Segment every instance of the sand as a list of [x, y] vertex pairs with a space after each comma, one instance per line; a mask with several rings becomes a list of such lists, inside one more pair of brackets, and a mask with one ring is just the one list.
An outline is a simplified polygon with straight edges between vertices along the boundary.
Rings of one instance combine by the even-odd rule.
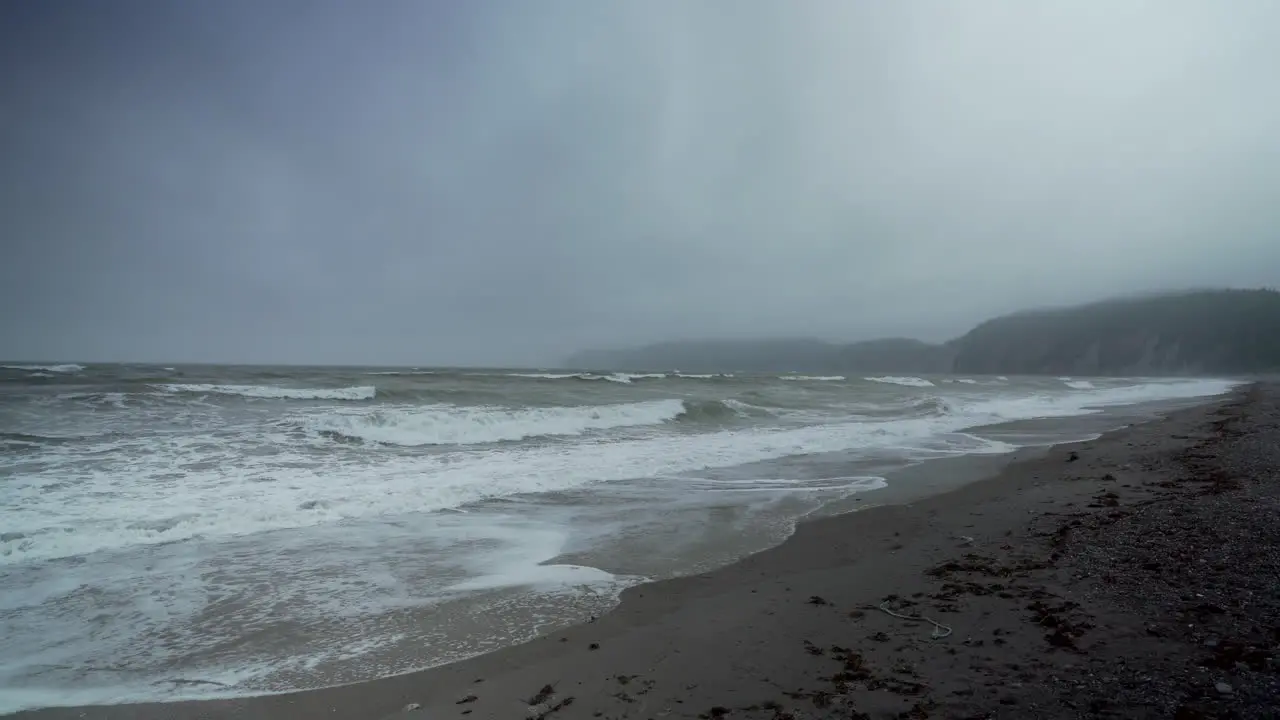
[[440, 668], [338, 688], [239, 700], [44, 710], [18, 714], [29, 719], [402, 718], [838, 718], [1280, 718], [1280, 471], [1280, 386], [1261, 383], [1220, 402], [1014, 461], [997, 475], [933, 496], [807, 522], [783, 545], [710, 573], [631, 588], [613, 613], [526, 644]]

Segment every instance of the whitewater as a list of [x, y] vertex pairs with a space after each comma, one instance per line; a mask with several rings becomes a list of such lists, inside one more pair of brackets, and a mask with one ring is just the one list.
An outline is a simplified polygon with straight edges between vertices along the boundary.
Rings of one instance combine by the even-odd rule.
[[1223, 394], [1235, 383], [1217, 379], [1059, 378], [586, 372], [534, 369], [197, 367], [12, 362], [0, 366], [0, 633], [0, 712], [51, 705], [259, 694], [355, 681], [439, 664], [521, 640], [606, 610], [629, 584], [709, 569], [777, 544], [807, 515], [836, 511], [891, 490], [899, 469], [958, 455], [1007, 453], [1025, 446], [1083, 439], [1158, 411]]

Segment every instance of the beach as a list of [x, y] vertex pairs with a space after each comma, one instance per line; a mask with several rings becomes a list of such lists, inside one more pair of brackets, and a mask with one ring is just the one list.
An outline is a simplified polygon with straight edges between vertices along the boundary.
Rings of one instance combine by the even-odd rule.
[[[532, 641], [438, 668], [345, 686], [243, 699], [51, 709], [18, 713], [26, 719], [347, 718], [754, 718], [851, 717], [855, 718], [1276, 717], [1280, 693], [1274, 649], [1280, 638], [1280, 515], [1280, 392], [1275, 384], [1255, 384], [1207, 404], [1077, 443], [990, 460], [1005, 467], [993, 476], [932, 496], [804, 522], [784, 543], [712, 572], [631, 587], [611, 613]], [[948, 461], [940, 461], [929, 472], [946, 472]]]

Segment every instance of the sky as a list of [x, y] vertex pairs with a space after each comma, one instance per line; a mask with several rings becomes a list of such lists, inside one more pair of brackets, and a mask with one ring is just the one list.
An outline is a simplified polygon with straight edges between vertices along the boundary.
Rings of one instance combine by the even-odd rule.
[[577, 349], [677, 339], [805, 336], [846, 341], [891, 334], [943, 340], [996, 313], [1186, 286], [1280, 286], [1280, 43], [1280, 4], [1270, 0], [943, 1], [767, 0], [470, 0], [466, 2], [270, 0], [183, 3], [166, 0], [0, 1], [0, 357], [36, 360], [550, 366]]

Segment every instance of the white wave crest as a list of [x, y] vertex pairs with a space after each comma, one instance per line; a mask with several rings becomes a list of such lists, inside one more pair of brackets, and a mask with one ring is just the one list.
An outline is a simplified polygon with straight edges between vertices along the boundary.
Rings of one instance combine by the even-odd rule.
[[91, 392], [89, 393], [70, 393], [58, 395], [58, 399], [77, 401], [91, 406], [102, 405], [110, 405], [122, 409], [126, 408], [126, 394], [115, 392], [105, 393]]
[[704, 379], [727, 378], [735, 378], [734, 374], [730, 373], [716, 373], [692, 374], [676, 372], [674, 376], [678, 378], [689, 379]]
[[78, 373], [86, 368], [82, 365], [70, 363], [66, 364], [44, 365], [6, 365], [0, 366], [6, 369], [39, 372], [64, 373]]
[[822, 381], [827, 382], [842, 381], [847, 380], [845, 376], [836, 375], [834, 376], [817, 376], [795, 375], [779, 376], [779, 380], [792, 381]]
[[866, 377], [865, 380], [880, 383], [914, 387], [933, 387], [934, 383], [926, 379], [908, 376], [882, 376], [880, 377]]
[[435, 371], [413, 370], [407, 371], [376, 371], [364, 373], [367, 375], [378, 376], [422, 375], [432, 375], [436, 374]]
[[606, 381], [629, 385], [633, 380], [648, 379], [660, 379], [668, 377], [665, 373], [630, 373], [616, 372], [609, 374], [583, 373], [510, 373], [507, 377], [514, 377], [551, 380], [570, 379], [596, 381]]
[[600, 406], [531, 408], [463, 407], [448, 405], [393, 407], [360, 412], [334, 412], [307, 419], [304, 423], [310, 430], [321, 433], [335, 433], [342, 437], [383, 444], [404, 446], [480, 444], [520, 440], [532, 437], [580, 435], [593, 430], [661, 424], [674, 419], [685, 410], [682, 401], [672, 399]]
[[1096, 389], [1096, 386], [1091, 382], [1087, 380], [1073, 380], [1069, 378], [1061, 378], [1065, 385], [1070, 388], [1080, 390], [1085, 390]]
[[545, 379], [552, 380], [578, 378], [586, 379], [586, 374], [578, 373], [512, 373], [508, 376], [513, 377], [536, 379]]
[[157, 386], [164, 391], [175, 393], [197, 393], [233, 395], [251, 398], [272, 399], [325, 400], [369, 400], [375, 397], [377, 389], [373, 386], [363, 386], [339, 388], [287, 388], [271, 386], [203, 384], [166, 384]]

